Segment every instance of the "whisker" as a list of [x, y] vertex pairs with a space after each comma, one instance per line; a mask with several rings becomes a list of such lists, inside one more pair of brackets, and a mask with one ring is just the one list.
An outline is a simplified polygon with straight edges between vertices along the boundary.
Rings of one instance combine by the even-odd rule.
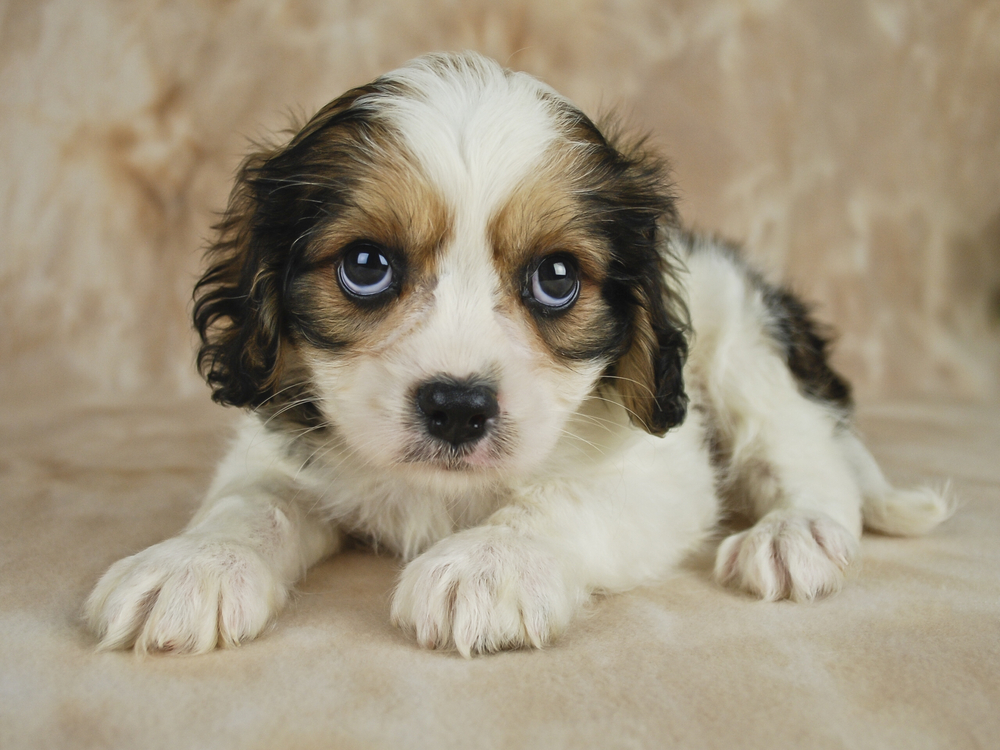
[[256, 408], [258, 409], [269, 401], [275, 398], [279, 395], [293, 388], [310, 384], [310, 380], [302, 380], [290, 384], [280, 389], [262, 401], [260, 405]]
[[321, 400], [315, 396], [308, 396], [297, 400], [290, 402], [274, 412], [261, 426], [265, 427], [277, 417], [301, 405], [309, 403], [315, 403]]
[[637, 413], [622, 403], [608, 398], [599, 396], [593, 393], [589, 398], [604, 402], [624, 409], [641, 424], [644, 421]]
[[647, 392], [649, 396], [655, 399], [656, 395], [646, 384], [634, 379], [616, 375], [608, 375], [603, 376], [604, 378], [617, 379], [637, 385]]
[[[571, 431], [561, 429], [560, 432], [565, 436], [579, 441], [589, 446], [602, 455], [605, 455], [605, 451], [601, 447]], [[588, 455], [586, 451], [578, 445], [574, 445], [574, 447], [581, 451], [584, 455]]]
[[616, 421], [585, 414], [578, 413], [572, 416], [570, 420], [580, 420], [593, 426], [604, 430], [611, 434], [616, 433], [616, 428], [620, 425]]

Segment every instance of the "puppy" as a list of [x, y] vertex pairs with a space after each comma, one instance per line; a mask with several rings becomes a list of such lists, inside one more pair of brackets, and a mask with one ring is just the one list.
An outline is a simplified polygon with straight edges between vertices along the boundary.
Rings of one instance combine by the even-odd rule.
[[664, 165], [641, 145], [610, 137], [558, 93], [532, 78], [469, 54], [425, 56], [331, 102], [283, 146], [251, 155], [243, 165], [195, 294], [194, 320], [203, 340], [198, 362], [218, 402], [248, 410], [200, 510], [183, 533], [112, 565], [86, 603], [86, 616], [102, 647], [188, 653], [239, 644], [262, 633], [308, 568], [340, 549], [346, 536], [359, 537], [408, 561], [392, 600], [392, 618], [424, 647], [454, 647], [463, 655], [545, 644], [565, 628], [593, 591], [616, 592], [656, 579], [712, 536], [723, 513], [743, 513], [755, 523], [719, 545], [714, 572], [717, 581], [765, 599], [811, 600], [837, 590], [856, 555], [863, 525], [892, 534], [924, 533], [947, 516], [950, 504], [932, 489], [894, 490], [852, 430], [850, 388], [827, 364], [827, 341], [801, 301], [748, 268], [733, 248], [679, 231]]

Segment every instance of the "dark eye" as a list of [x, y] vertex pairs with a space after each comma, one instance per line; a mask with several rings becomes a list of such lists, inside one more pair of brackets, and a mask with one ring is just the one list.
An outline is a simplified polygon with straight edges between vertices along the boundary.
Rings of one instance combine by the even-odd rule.
[[560, 309], [569, 307], [577, 298], [580, 286], [577, 262], [570, 254], [558, 253], [543, 258], [530, 278], [529, 295], [539, 303], [549, 308]]
[[338, 278], [345, 291], [357, 296], [370, 296], [379, 294], [389, 288], [393, 280], [393, 270], [381, 248], [375, 244], [363, 243], [351, 247], [342, 258], [338, 268]]

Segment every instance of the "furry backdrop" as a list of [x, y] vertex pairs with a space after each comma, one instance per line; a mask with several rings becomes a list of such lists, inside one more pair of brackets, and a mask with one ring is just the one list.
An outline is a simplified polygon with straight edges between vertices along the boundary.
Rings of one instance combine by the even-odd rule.
[[914, 0], [638, 0], [472, 0], [360, 2], [347, 0], [186, 0], [175, 2], [92, 0], [8, 0], [0, 3], [0, 385], [6, 398], [58, 392], [102, 399], [151, 389], [168, 394], [197, 390], [188, 304], [205, 238], [248, 141], [281, 128], [292, 114], [308, 114], [341, 92], [428, 50], [472, 48], [543, 78], [591, 113], [617, 107], [634, 126], [649, 131], [673, 161], [686, 223], [745, 242], [753, 256], [818, 303], [819, 316], [841, 329], [835, 362], [857, 385], [862, 398], [928, 395], [975, 398], [1000, 396], [1000, 5], [990, 2]]

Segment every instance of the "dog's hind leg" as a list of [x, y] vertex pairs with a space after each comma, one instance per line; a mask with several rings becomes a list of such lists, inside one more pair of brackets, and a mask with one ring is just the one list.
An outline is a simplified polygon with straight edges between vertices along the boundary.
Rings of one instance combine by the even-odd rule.
[[787, 291], [770, 285], [745, 265], [735, 251], [710, 243], [693, 244], [688, 259], [691, 278], [690, 309], [695, 335], [687, 373], [708, 413], [716, 450], [720, 490], [725, 500], [750, 516], [756, 525], [724, 540], [717, 553], [716, 579], [768, 599], [809, 600], [838, 589], [844, 572], [856, 554], [862, 527], [862, 493], [854, 471], [837, 437], [848, 429], [849, 393], [846, 384], [828, 367], [825, 357], [826, 341], [802, 304]]
[[862, 526], [860, 489], [849, 464], [838, 446], [838, 421], [831, 409], [800, 394], [788, 376], [768, 362], [764, 368], [773, 370], [763, 393], [751, 400], [730, 393], [722, 444], [727, 446], [728, 462], [723, 472], [723, 496], [738, 500], [756, 522], [751, 528], [726, 538], [718, 550], [715, 572], [718, 581], [741, 588], [766, 599], [810, 600], [839, 589], [845, 570], [856, 555]]

